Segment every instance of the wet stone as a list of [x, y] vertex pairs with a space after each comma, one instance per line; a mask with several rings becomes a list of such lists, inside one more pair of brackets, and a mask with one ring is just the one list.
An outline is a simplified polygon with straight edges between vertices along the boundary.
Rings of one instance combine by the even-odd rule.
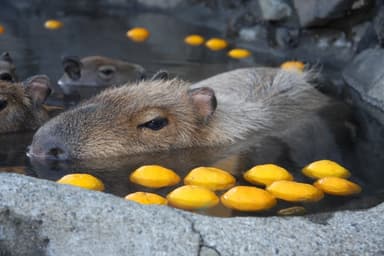
[[[331, 20], [342, 17], [349, 11], [353, 9], [360, 9], [367, 6], [369, 1], [364, 1], [362, 4], [361, 1], [337, 0], [329, 1], [325, 5], [323, 1], [313, 0], [293, 0], [294, 6], [298, 15], [301, 27], [308, 27], [316, 25], [321, 25], [325, 24]], [[359, 2], [359, 4], [355, 4], [355, 2]]]
[[267, 31], [265, 27], [260, 25], [255, 25], [257, 26], [242, 28], [239, 32], [239, 38], [245, 41], [249, 41], [250, 42], [258, 40], [266, 40], [267, 36]]
[[382, 68], [384, 65], [384, 49], [369, 49], [362, 52], [354, 58], [352, 62], [348, 65], [346, 67], [343, 72], [343, 77], [347, 84], [357, 91], [362, 98], [362, 99], [383, 111], [384, 111], [384, 80], [382, 79], [384, 76], [384, 69]]
[[365, 22], [363, 23], [358, 25], [352, 28], [353, 39], [354, 47], [354, 51], [359, 52], [363, 50], [374, 46], [377, 42], [378, 41], [375, 33], [374, 28], [371, 22]]
[[276, 21], [281, 20], [288, 17], [292, 15], [292, 10], [290, 6], [283, 0], [259, 0], [259, 3], [261, 11], [261, 15], [264, 20], [272, 21]]

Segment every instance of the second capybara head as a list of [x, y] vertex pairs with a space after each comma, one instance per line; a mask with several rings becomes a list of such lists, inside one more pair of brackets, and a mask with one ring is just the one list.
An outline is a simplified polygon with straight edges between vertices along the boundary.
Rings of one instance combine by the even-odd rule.
[[124, 84], [124, 83], [137, 81], [143, 79], [145, 71], [140, 65], [101, 56], [89, 56], [81, 59], [76, 56], [68, 56], [63, 58], [62, 63], [64, 71], [63, 76], [59, 79], [58, 83], [65, 95], [75, 93], [78, 87], [99, 87], [104, 88], [110, 86], [115, 86]]

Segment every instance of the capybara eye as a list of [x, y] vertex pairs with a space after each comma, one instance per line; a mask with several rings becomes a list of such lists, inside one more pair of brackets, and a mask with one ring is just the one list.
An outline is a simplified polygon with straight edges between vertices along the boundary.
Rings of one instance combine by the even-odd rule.
[[112, 67], [108, 66], [109, 67], [103, 67], [99, 68], [99, 73], [100, 77], [105, 79], [109, 79], [114, 75], [115, 71], [116, 70]]
[[115, 72], [111, 69], [104, 69], [106, 70], [101, 70], [102, 73], [107, 76], [111, 75], [111, 74]]
[[161, 129], [167, 125], [168, 125], [168, 119], [166, 118], [158, 117], [156, 118], [151, 120], [138, 126], [140, 128], [148, 128], [156, 131]]
[[0, 74], [0, 80], [7, 81], [13, 81], [13, 80], [12, 76], [8, 73], [4, 73]]
[[6, 108], [8, 104], [9, 103], [5, 100], [0, 100], [0, 111]]

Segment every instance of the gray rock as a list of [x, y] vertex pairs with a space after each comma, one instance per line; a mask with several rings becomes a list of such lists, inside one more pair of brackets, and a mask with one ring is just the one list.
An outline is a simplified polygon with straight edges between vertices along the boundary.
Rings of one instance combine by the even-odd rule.
[[292, 10], [290, 6], [283, 0], [259, 0], [259, 4], [261, 11], [262, 18], [265, 20], [272, 21], [276, 21], [284, 19], [292, 15]]
[[360, 9], [368, 5], [370, 1], [364, 1], [356, 0], [358, 1], [342, 0], [335, 0], [327, 1], [326, 5], [323, 1], [314, 0], [293, 0], [294, 6], [297, 12], [299, 19], [301, 27], [306, 27], [316, 25], [320, 25], [324, 24], [333, 19], [343, 17], [349, 10], [356, 9]]
[[169, 9], [175, 8], [177, 6], [184, 1], [182, 0], [137, 0], [138, 3], [146, 7], [150, 8]]
[[378, 11], [376, 16], [374, 20], [374, 29], [376, 33], [378, 41], [383, 48], [384, 44], [384, 6], [382, 6]]
[[347, 84], [349, 85], [359, 93], [363, 100], [378, 108], [382, 111], [384, 111], [384, 68], [383, 70], [384, 62], [384, 49], [369, 49], [362, 52], [354, 58], [352, 62], [348, 65], [347, 65], [343, 71], [343, 77]]
[[[0, 174], [0, 209], [4, 213], [0, 215], [0, 234], [1, 248], [12, 255], [32, 255], [25, 252], [36, 252], [36, 255], [114, 255], [197, 255], [199, 248], [199, 236], [193, 231], [190, 223], [178, 213], [167, 207], [147, 207], [104, 193], [89, 191], [65, 185], [59, 185], [52, 182], [14, 175]], [[36, 243], [27, 241], [37, 241]]]
[[384, 255], [384, 245], [382, 241], [384, 235], [384, 204], [362, 211], [349, 211], [300, 217], [252, 217], [218, 218], [204, 216], [160, 206], [143, 206], [104, 193], [89, 191], [74, 187], [14, 174], [0, 174], [0, 253], [7, 255], [149, 255], [313, 255]]
[[251, 42], [259, 40], [266, 40], [267, 36], [267, 31], [265, 27], [260, 25], [259, 25], [252, 27], [242, 28], [239, 32], [239, 38], [244, 41]]
[[358, 25], [352, 28], [352, 30], [354, 49], [357, 53], [363, 50], [374, 46], [377, 42], [378, 41], [375, 33], [374, 28], [371, 22], [365, 22], [363, 23]]
[[276, 29], [275, 34], [275, 39], [278, 46], [285, 48], [294, 48], [298, 46], [300, 41], [300, 32], [298, 29], [294, 29], [282, 27], [280, 27]]

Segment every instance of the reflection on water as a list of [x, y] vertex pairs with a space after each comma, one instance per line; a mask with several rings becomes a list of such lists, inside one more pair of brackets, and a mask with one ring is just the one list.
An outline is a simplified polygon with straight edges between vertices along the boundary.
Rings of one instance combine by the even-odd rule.
[[[225, 52], [211, 52], [201, 47], [194, 48], [184, 45], [182, 40], [185, 35], [198, 32], [208, 37], [219, 35], [217, 31], [181, 22], [169, 15], [148, 13], [127, 13], [123, 15], [117, 10], [94, 8], [94, 12], [82, 12], [65, 4], [59, 7], [42, 0], [40, 6], [28, 7], [5, 4], [0, 10], [7, 33], [0, 38], [0, 49], [9, 51], [14, 58], [19, 76], [23, 78], [39, 73], [45, 73], [55, 82], [62, 74], [60, 57], [64, 55], [103, 55], [138, 63], [151, 72], [161, 69], [165, 69], [182, 78], [193, 81], [197, 81], [221, 72], [245, 66], [270, 65], [274, 63], [273, 59], [258, 56], [245, 61], [230, 60], [225, 56]], [[189, 149], [135, 156], [128, 156], [114, 159], [77, 162], [40, 162], [26, 158], [25, 153], [33, 134], [27, 133], [0, 135], [0, 171], [10, 171], [52, 180], [56, 180], [68, 173], [77, 172], [86, 172], [99, 177], [106, 184], [106, 191], [121, 197], [138, 190], [155, 192], [164, 195], [176, 187], [153, 190], [144, 188], [129, 182], [129, 174], [141, 165], [150, 164], [158, 164], [174, 170], [183, 178], [192, 168], [199, 166], [215, 166], [231, 172], [237, 179], [239, 184], [246, 184], [242, 177], [242, 173], [256, 164], [273, 163], [283, 166], [292, 172], [296, 180], [308, 182], [312, 182], [300, 174], [300, 169], [310, 162], [321, 159], [329, 159], [337, 161], [351, 170], [352, 180], [363, 186], [363, 192], [360, 196], [343, 198], [327, 197], [319, 203], [304, 204], [308, 212], [328, 211], [340, 209], [352, 209], [370, 207], [382, 201], [384, 188], [382, 166], [384, 160], [382, 155], [384, 144], [384, 128], [364, 113], [359, 116], [363, 122], [357, 132], [357, 140], [329, 141], [329, 132], [343, 138], [343, 131], [314, 129], [312, 134], [290, 134], [292, 138], [283, 140], [277, 137], [261, 137], [256, 134], [247, 141], [226, 147]], [[125, 36], [127, 29], [137, 25], [147, 27], [151, 32], [150, 40], [142, 44], [131, 43]], [[64, 23], [63, 29], [56, 31], [48, 31], [43, 28], [44, 20], [58, 16]], [[247, 214], [232, 211], [219, 206], [201, 213], [219, 216], [234, 216]], [[69, 99], [63, 98], [58, 87], [54, 85], [57, 93], [48, 102], [59, 105], [67, 105]], [[278, 209], [301, 204], [292, 204], [279, 202], [278, 206], [267, 212], [259, 213], [254, 215], [274, 215]], [[95, 93], [80, 91], [83, 96]], [[92, 10], [93, 6], [86, 6]], [[14, 17], [21, 17], [17, 21]]]

